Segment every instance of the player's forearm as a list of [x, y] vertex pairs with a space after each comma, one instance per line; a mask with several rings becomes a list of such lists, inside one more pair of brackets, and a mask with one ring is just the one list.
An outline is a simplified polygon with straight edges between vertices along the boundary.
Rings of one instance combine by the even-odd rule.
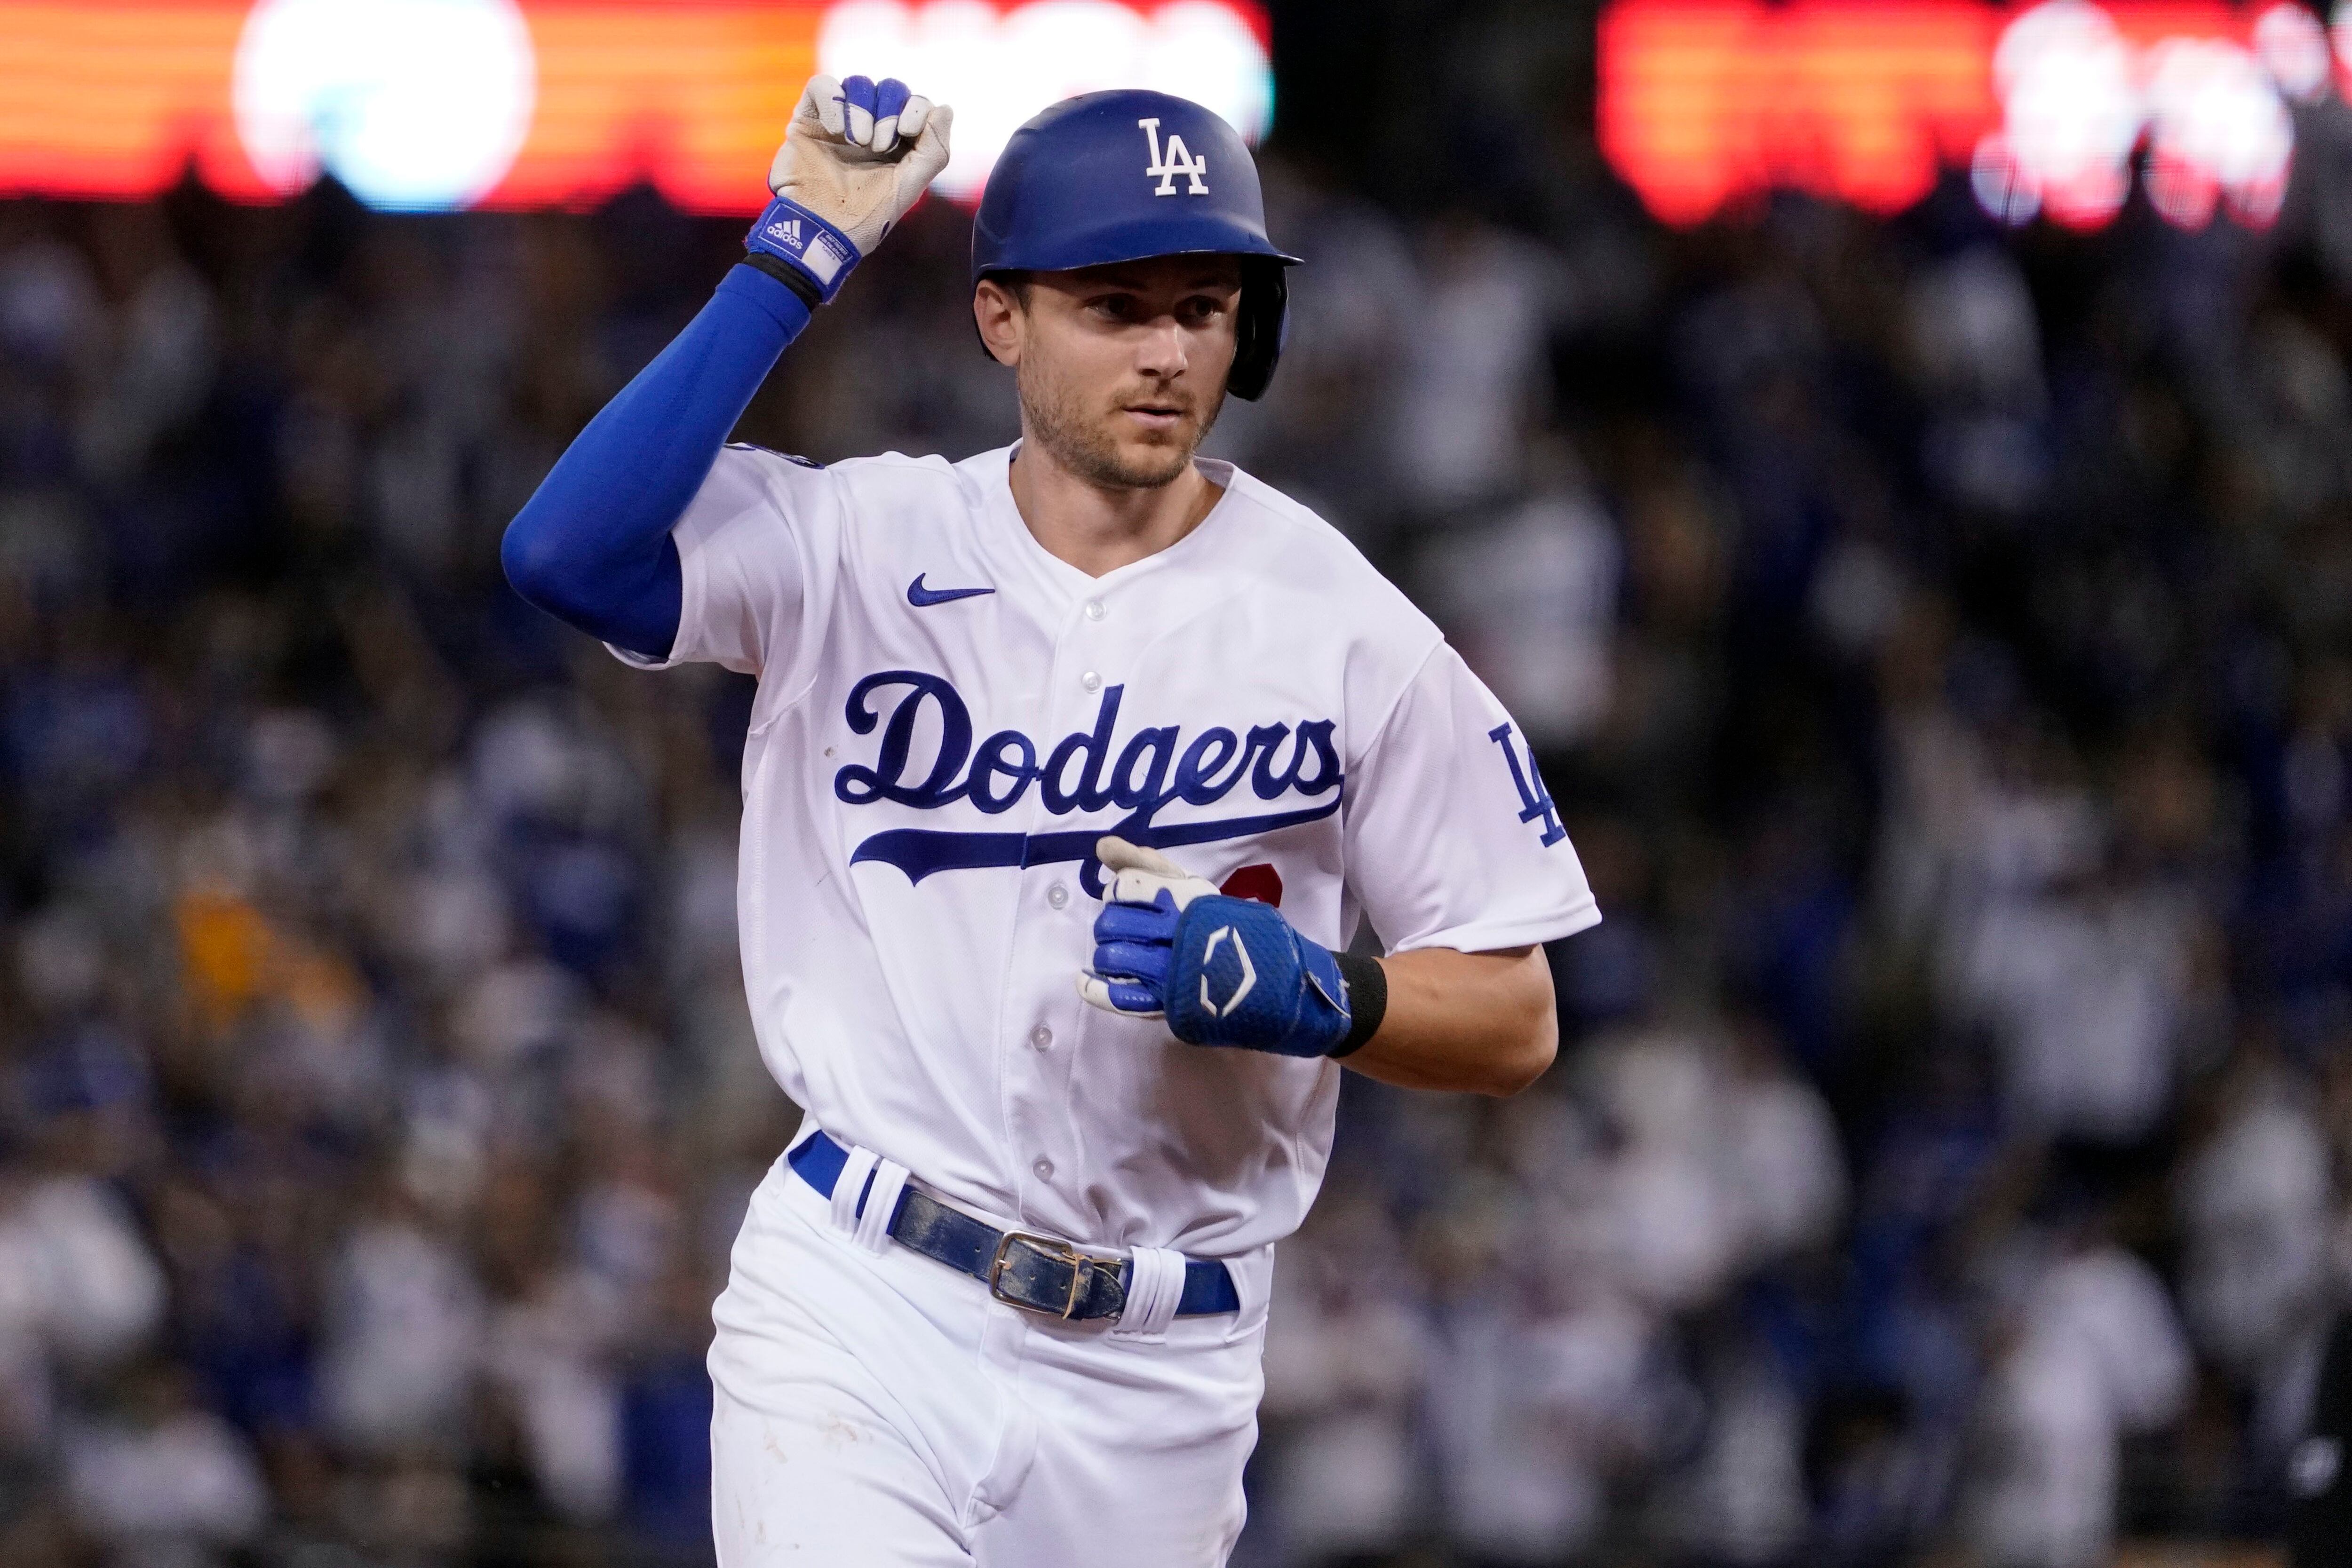
[[810, 308], [792, 287], [748, 266], [737, 266], [686, 329], [590, 422], [507, 529], [501, 554], [509, 579], [523, 598], [592, 635], [650, 657], [667, 656], [678, 627], [682, 586], [679, 559], [669, 531], [688, 506], [724, 443], [778, 357], [810, 319]]
[[1557, 1050], [1557, 1022], [1549, 967], [1540, 947], [1468, 954], [1438, 947], [1401, 953], [1380, 960], [1387, 980], [1387, 1009], [1374, 1035], [1342, 1061], [1375, 1079], [1402, 1087], [1509, 1095], [1528, 1087], [1550, 1065]]

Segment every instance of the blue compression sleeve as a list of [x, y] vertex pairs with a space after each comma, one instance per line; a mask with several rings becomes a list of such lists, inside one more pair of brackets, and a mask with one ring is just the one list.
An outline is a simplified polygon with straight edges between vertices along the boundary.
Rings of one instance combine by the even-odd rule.
[[512, 521], [504, 535], [501, 558], [508, 578], [522, 598], [593, 636], [648, 657], [666, 657], [677, 636], [683, 577], [671, 529], [694, 497], [731, 430], [781, 353], [810, 320], [811, 308], [789, 286], [749, 266], [737, 265], [688, 326], [589, 423]]

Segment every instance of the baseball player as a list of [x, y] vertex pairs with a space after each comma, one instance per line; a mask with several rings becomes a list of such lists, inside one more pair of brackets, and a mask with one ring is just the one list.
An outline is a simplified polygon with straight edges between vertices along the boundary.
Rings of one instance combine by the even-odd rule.
[[1220, 1564], [1241, 1531], [1274, 1245], [1297, 1226], [1324, 1174], [1342, 1063], [1396, 1085], [1511, 1093], [1549, 1065], [1556, 1025], [1542, 943], [1598, 921], [1585, 878], [1517, 727], [1431, 625], [1328, 524], [1234, 467], [1194, 455], [1226, 395], [1259, 396], [1282, 344], [1287, 256], [1267, 240], [1255, 165], [1236, 134], [1200, 105], [1150, 91], [1101, 92], [1057, 103], [1014, 134], [988, 182], [972, 232], [973, 319], [1020, 393], [1022, 440], [960, 462], [891, 455], [827, 465], [724, 441], [776, 358], [947, 162], [950, 113], [890, 81], [818, 77], [808, 85], [769, 177], [774, 198], [707, 308], [583, 432], [508, 531], [504, 561], [518, 591], [643, 667], [707, 660], [759, 678], [744, 758], [740, 901], [744, 974], [762, 1057], [807, 1121], [752, 1199], [715, 1313], [714, 1526], [720, 1564]]

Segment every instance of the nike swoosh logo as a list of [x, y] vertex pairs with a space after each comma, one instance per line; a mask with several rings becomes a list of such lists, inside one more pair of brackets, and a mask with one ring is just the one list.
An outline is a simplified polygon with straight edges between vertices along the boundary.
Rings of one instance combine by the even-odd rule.
[[909, 603], [918, 608], [928, 607], [971, 597], [993, 593], [993, 587], [978, 587], [945, 590], [932, 590], [925, 586], [925, 573], [919, 575], [908, 585], [907, 597]]

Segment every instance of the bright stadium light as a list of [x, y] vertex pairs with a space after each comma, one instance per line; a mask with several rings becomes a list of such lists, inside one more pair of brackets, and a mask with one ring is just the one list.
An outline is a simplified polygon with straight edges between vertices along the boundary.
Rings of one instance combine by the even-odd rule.
[[2299, 103], [2313, 103], [2326, 95], [2332, 65], [2329, 38], [2315, 13], [2296, 0], [2280, 0], [2260, 14], [2253, 33], [2253, 50], [2284, 95]]
[[2105, 223], [2120, 209], [2128, 188], [2128, 160], [2141, 130], [2143, 115], [2131, 48], [2108, 13], [2082, 0], [2052, 0], [2025, 13], [2005, 29], [1992, 57], [1993, 81], [2003, 106], [2003, 133], [2021, 174], [2053, 220], [2084, 228]]
[[467, 205], [494, 186], [509, 168], [530, 122], [535, 89], [534, 57], [528, 26], [510, 0], [265, 0], [252, 10], [237, 47], [232, 91], [237, 131], [255, 168], [272, 187], [289, 193], [307, 188], [322, 166], [369, 205], [426, 210]]
[[1154, 13], [1155, 54], [1147, 60], [1143, 86], [1192, 99], [1215, 110], [1252, 143], [1261, 140], [1271, 128], [1274, 110], [1274, 78], [1268, 48], [1247, 19], [1233, 6], [1199, 0], [1177, 0]]
[[2301, 83], [2310, 76], [2309, 41], [2273, 10], [2256, 24], [2257, 47], [2268, 29], [2270, 68], [2251, 50], [2223, 37], [2171, 36], [2137, 50], [2107, 12], [2083, 0], [2053, 0], [2025, 13], [2005, 29], [1994, 55], [1994, 82], [2004, 110], [2001, 128], [1989, 136], [2032, 201], [1987, 181], [1983, 170], [2000, 161], [1983, 147], [1977, 161], [1977, 189], [1987, 210], [2015, 224], [2041, 210], [2068, 227], [2093, 228], [2112, 220], [2128, 192], [2133, 155], [2145, 140], [2147, 150], [2147, 191], [2158, 214], [2179, 227], [2202, 227], [2223, 203], [2240, 221], [2259, 227], [2273, 220], [2283, 197], [2293, 146], [2292, 124], [2281, 97], [2281, 69]]
[[1184, 0], [1147, 13], [1108, 0], [1034, 0], [1004, 12], [977, 0], [851, 0], [829, 9], [816, 40], [819, 68], [832, 74], [895, 75], [956, 109], [952, 159], [935, 187], [953, 199], [974, 200], [1012, 131], [1038, 110], [1065, 97], [1110, 88], [1151, 87], [1203, 103], [1254, 142], [1264, 134], [1271, 116], [1272, 68], [1264, 45], [1247, 21], [1230, 6]]
[[2160, 213], [2180, 227], [2200, 227], [2211, 219], [2217, 199], [2227, 202], [2233, 214], [2251, 226], [2264, 226], [2274, 219], [2283, 201], [2293, 146], [2292, 123], [2273, 81], [2248, 51], [2225, 40], [2169, 39], [2148, 53], [2147, 98], [2149, 120], [2149, 195]]

